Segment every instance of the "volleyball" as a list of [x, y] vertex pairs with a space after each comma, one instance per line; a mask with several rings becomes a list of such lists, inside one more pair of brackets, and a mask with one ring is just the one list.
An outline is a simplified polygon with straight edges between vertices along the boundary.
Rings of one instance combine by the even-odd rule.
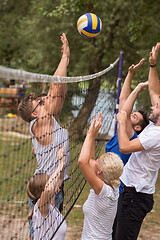
[[77, 28], [80, 34], [86, 37], [91, 38], [92, 38], [98, 35], [100, 32], [102, 28], [102, 22], [100, 18], [95, 14], [91, 13], [88, 13], [84, 14], [78, 19], [77, 24]]

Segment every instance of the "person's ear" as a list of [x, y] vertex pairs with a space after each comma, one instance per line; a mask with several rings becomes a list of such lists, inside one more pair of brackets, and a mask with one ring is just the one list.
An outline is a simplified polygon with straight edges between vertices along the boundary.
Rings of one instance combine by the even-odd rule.
[[99, 175], [103, 173], [102, 169], [99, 169], [97, 172], [98, 176]]
[[134, 128], [135, 131], [138, 132], [142, 130], [142, 127], [140, 125], [136, 125]]
[[32, 118], [34, 119], [38, 117], [38, 114], [36, 112], [32, 112], [31, 115]]

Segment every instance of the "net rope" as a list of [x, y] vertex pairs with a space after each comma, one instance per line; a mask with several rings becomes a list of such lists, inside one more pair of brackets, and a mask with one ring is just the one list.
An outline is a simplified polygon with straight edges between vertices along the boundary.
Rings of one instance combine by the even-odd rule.
[[9, 79], [23, 80], [27, 82], [51, 82], [49, 83], [56, 82], [54, 83], [58, 82], [65, 83], [65, 82], [69, 83], [76, 82], [88, 81], [89, 80], [94, 79], [103, 75], [109, 71], [118, 63], [119, 59], [118, 57], [113, 64], [110, 64], [110, 66], [102, 71], [101, 71], [97, 73], [85, 76], [71, 77], [64, 77], [47, 75], [43, 74], [39, 74], [26, 71], [18, 69], [14, 69], [5, 67], [4, 66], [0, 66], [0, 75], [2, 78]]
[[[86, 181], [83, 176], [78, 165], [78, 157], [88, 128], [93, 118], [94, 114], [96, 115], [101, 111], [103, 115], [103, 123], [100, 131], [96, 139], [95, 150], [96, 158], [100, 155], [108, 136], [114, 117], [116, 101], [116, 82], [118, 74], [118, 67], [119, 57], [115, 62], [102, 71], [92, 75], [76, 77], [55, 77], [47, 75], [31, 73], [23, 70], [12, 69], [0, 66], [0, 77], [4, 79], [16, 79], [16, 82], [23, 81], [26, 83], [28, 90], [23, 94], [26, 95], [31, 90], [39, 93], [41, 87], [43, 83], [60, 82], [62, 83], [67, 82], [67, 92], [62, 110], [60, 116], [60, 126], [46, 134], [55, 135], [63, 129], [67, 129], [69, 134], [66, 138], [61, 141], [62, 146], [69, 141], [69, 150], [65, 153], [70, 155], [70, 160], [66, 168], [68, 168], [68, 175], [70, 179], [64, 182], [64, 192], [63, 209], [62, 214], [64, 218], [57, 227], [53, 233], [51, 239], [54, 237], [60, 226], [67, 217], [74, 206], [82, 191], [86, 184]], [[0, 138], [1, 142], [0, 163], [1, 170], [0, 187], [1, 194], [0, 199], [1, 213], [0, 238], [5, 239], [29, 239], [29, 225], [26, 217], [29, 212], [29, 205], [26, 190], [27, 182], [33, 175], [37, 166], [36, 156], [32, 154], [32, 141], [34, 137], [30, 135], [29, 128], [29, 124], [25, 122], [17, 116], [17, 107], [18, 101], [22, 99], [22, 96], [10, 103], [10, 108], [8, 108], [8, 102], [11, 96], [4, 94], [1, 98], [2, 111], [0, 121]], [[47, 155], [59, 146], [56, 144], [39, 153], [40, 156]], [[53, 222], [44, 233], [46, 237], [51, 228], [53, 228], [54, 222]], [[8, 117], [8, 112], [17, 117]], [[43, 227], [44, 222], [41, 227]]]

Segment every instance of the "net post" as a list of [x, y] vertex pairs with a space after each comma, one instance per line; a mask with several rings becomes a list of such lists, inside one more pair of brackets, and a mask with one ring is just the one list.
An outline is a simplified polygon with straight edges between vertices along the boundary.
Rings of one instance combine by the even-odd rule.
[[[119, 98], [121, 90], [121, 85], [122, 75], [123, 63], [124, 51], [120, 51], [120, 55], [119, 68], [117, 83], [117, 93], [116, 108], [116, 115], [117, 115], [119, 108]], [[114, 135], [115, 133], [116, 135], [117, 129], [117, 121], [115, 121]]]

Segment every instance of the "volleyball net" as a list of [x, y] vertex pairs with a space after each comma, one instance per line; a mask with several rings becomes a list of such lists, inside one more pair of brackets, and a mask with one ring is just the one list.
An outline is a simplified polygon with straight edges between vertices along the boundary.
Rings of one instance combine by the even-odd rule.
[[[0, 91], [0, 103], [1, 107], [0, 118], [0, 138], [1, 142], [0, 147], [0, 169], [1, 173], [0, 180], [0, 236], [1, 239], [29, 239], [29, 224], [27, 218], [29, 211], [29, 207], [28, 198], [26, 193], [26, 189], [28, 181], [33, 175], [37, 167], [37, 161], [36, 157], [32, 152], [33, 147], [32, 142], [33, 138], [30, 134], [29, 128], [29, 124], [21, 119], [17, 113], [17, 105], [27, 94], [34, 92], [38, 95], [43, 94], [47, 94], [49, 88], [49, 84], [53, 82], [63, 83], [67, 82], [67, 91], [62, 110], [60, 114], [60, 128], [68, 129], [68, 138], [62, 141], [62, 146], [65, 140], [69, 142], [69, 149], [68, 154], [70, 158], [67, 166], [69, 179], [64, 182], [64, 195], [62, 215], [66, 218], [74, 206], [86, 183], [82, 173], [78, 165], [78, 159], [85, 136], [94, 115], [98, 115], [101, 111], [103, 115], [103, 121], [102, 126], [96, 138], [95, 150], [96, 158], [104, 152], [104, 147], [114, 119], [116, 103], [117, 82], [119, 65], [119, 57], [114, 63], [102, 71], [92, 75], [76, 77], [56, 77], [42, 74], [32, 73], [26, 71], [7, 68], [0, 65], [0, 77], [6, 82], [5, 87], [1, 86]], [[46, 154], [49, 154], [53, 149], [59, 147], [56, 145], [48, 148]], [[52, 239], [59, 226], [59, 224], [53, 233]], [[58, 130], [57, 128], [54, 132], [55, 136]]]

